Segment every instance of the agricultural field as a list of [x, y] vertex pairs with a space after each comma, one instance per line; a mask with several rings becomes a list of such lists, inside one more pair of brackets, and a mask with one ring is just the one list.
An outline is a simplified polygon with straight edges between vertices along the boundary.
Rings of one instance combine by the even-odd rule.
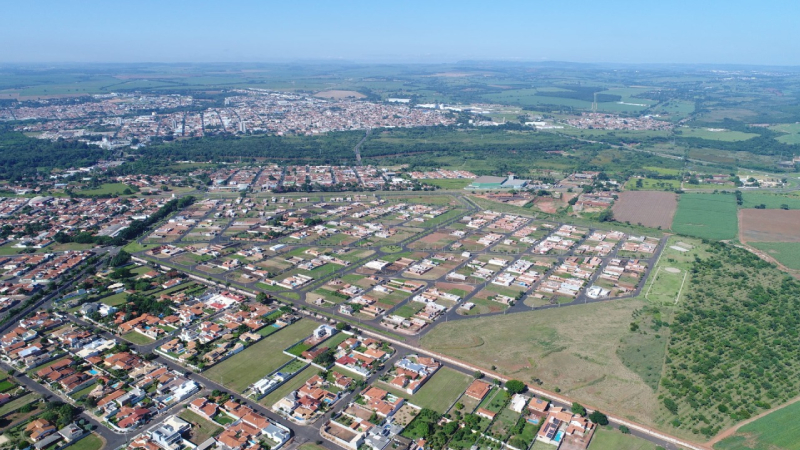
[[658, 401], [654, 391], [636, 372], [626, 366], [616, 352], [622, 338], [628, 335], [633, 310], [644, 308], [646, 302], [635, 299], [572, 306], [568, 309], [552, 309], [462, 320], [439, 324], [421, 339], [422, 347], [462, 360], [480, 362], [488, 369], [493, 365], [499, 374], [527, 382], [541, 380], [543, 388], [553, 390], [558, 387], [564, 394], [602, 409], [613, 411], [653, 424], [655, 417], [652, 413], [658, 409]]
[[781, 124], [770, 127], [770, 130], [779, 132], [784, 134], [776, 138], [779, 142], [792, 145], [800, 144], [800, 123], [792, 123], [790, 124]]
[[612, 210], [615, 220], [622, 222], [628, 222], [654, 228], [668, 229], [672, 224], [674, 215], [678, 205], [676, 194], [665, 192], [626, 191], [619, 194], [619, 198], [613, 205]]
[[204, 372], [204, 376], [229, 388], [233, 391], [239, 393], [243, 392], [248, 386], [292, 359], [281, 351], [310, 335], [312, 330], [319, 325], [309, 319], [304, 319], [285, 328], [262, 340], [241, 352], [216, 365]]
[[800, 425], [796, 419], [800, 414], [800, 403], [795, 402], [743, 426], [736, 430], [734, 434], [714, 444], [714, 450], [800, 450]]
[[774, 210], [752, 209], [744, 209], [739, 212], [740, 228], [740, 240], [744, 242], [800, 242], [800, 210]]
[[738, 228], [737, 219], [737, 208], [735, 196], [728, 194], [704, 194], [681, 194], [678, 204], [678, 208], [673, 220], [672, 230], [678, 233], [696, 237], [715, 240], [734, 239], [737, 235]]
[[765, 253], [789, 269], [800, 270], [800, 243], [796, 242], [748, 242], [749, 245]]

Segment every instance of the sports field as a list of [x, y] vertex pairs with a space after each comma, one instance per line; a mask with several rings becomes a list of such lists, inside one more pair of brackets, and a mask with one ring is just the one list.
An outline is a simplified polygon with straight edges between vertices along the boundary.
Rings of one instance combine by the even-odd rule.
[[734, 239], [737, 235], [738, 230], [737, 207], [735, 196], [730, 194], [703, 194], [681, 194], [678, 204], [678, 208], [673, 221], [672, 230], [678, 233], [696, 237], [714, 240]]
[[203, 372], [204, 376], [229, 388], [235, 392], [241, 393], [251, 384], [292, 359], [281, 351], [309, 335], [319, 325], [315, 322], [304, 319], [279, 331], [262, 340], [241, 352]]
[[780, 409], [739, 428], [734, 435], [725, 439], [714, 445], [714, 450], [800, 450], [800, 423], [797, 419], [800, 415], [800, 403], [793, 404]]

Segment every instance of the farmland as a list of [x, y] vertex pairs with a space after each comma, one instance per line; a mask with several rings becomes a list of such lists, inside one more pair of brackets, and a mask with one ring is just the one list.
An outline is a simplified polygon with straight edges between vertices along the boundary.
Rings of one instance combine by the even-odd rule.
[[308, 336], [317, 325], [314, 321], [307, 320], [301, 321], [277, 332], [239, 353], [216, 365], [203, 373], [206, 377], [228, 387], [235, 392], [243, 392], [248, 386], [288, 361], [290, 357], [282, 353], [282, 350]]
[[737, 430], [733, 435], [722, 440], [714, 445], [714, 450], [800, 450], [800, 429], [797, 418], [800, 413], [800, 403], [795, 402], [743, 426]]
[[748, 242], [748, 244], [764, 252], [785, 266], [791, 269], [800, 270], [800, 243], [796, 242]]
[[800, 210], [773, 210], [751, 209], [742, 209], [739, 214], [741, 241], [746, 242], [800, 242]]
[[679, 233], [697, 237], [716, 240], [731, 239], [736, 237], [738, 228], [736, 218], [737, 208], [735, 196], [727, 194], [682, 194], [678, 203], [678, 208], [673, 221], [672, 230]]
[[668, 229], [672, 223], [677, 206], [676, 194], [665, 192], [645, 192], [627, 191], [620, 194], [612, 209], [614, 216], [617, 221], [634, 223], [654, 228], [659, 228]]
[[677, 135], [679, 132], [682, 137], [698, 138], [708, 140], [717, 140], [727, 142], [743, 141], [758, 136], [756, 133], [748, 133], [723, 129], [699, 128], [679, 128], [676, 132]]
[[632, 178], [625, 184], [625, 188], [629, 190], [643, 190], [647, 191], [651, 190], [658, 191], [673, 191], [681, 189], [681, 181], [672, 179], [637, 178]]
[[743, 193], [743, 208], [754, 208], [757, 206], [763, 205], [766, 209], [781, 209], [784, 205], [789, 209], [800, 209], [800, 196], [788, 195], [783, 195], [748, 191]]

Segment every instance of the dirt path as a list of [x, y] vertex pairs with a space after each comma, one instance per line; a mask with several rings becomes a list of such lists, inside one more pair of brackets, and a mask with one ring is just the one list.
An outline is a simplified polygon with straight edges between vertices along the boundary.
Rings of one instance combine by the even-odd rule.
[[733, 435], [742, 427], [771, 413], [795, 403], [800, 400], [800, 396], [799, 396], [792, 399], [788, 402], [784, 404], [763, 412], [744, 421], [728, 429], [721, 432], [705, 444], [710, 447], [724, 439]]

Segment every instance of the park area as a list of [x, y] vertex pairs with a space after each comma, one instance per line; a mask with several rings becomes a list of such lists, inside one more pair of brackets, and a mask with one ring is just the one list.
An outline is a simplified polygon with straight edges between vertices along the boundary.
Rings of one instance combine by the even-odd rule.
[[672, 230], [678, 233], [713, 240], [724, 240], [736, 238], [738, 229], [736, 196], [729, 194], [721, 194], [701, 193], [703, 194], [682, 194], [678, 203], [678, 208], [673, 221]]
[[678, 203], [676, 194], [669, 192], [645, 191], [627, 191], [620, 194], [612, 209], [616, 221], [640, 224], [647, 227], [668, 229], [671, 225]]
[[800, 423], [797, 419], [800, 414], [800, 403], [797, 402], [773, 412], [741, 427], [729, 436], [714, 444], [714, 450], [800, 450]]
[[275, 333], [237, 354], [216, 365], [204, 372], [204, 376], [229, 388], [234, 392], [241, 393], [250, 385], [292, 359], [281, 351], [309, 336], [318, 324], [308, 319], [304, 319]]

